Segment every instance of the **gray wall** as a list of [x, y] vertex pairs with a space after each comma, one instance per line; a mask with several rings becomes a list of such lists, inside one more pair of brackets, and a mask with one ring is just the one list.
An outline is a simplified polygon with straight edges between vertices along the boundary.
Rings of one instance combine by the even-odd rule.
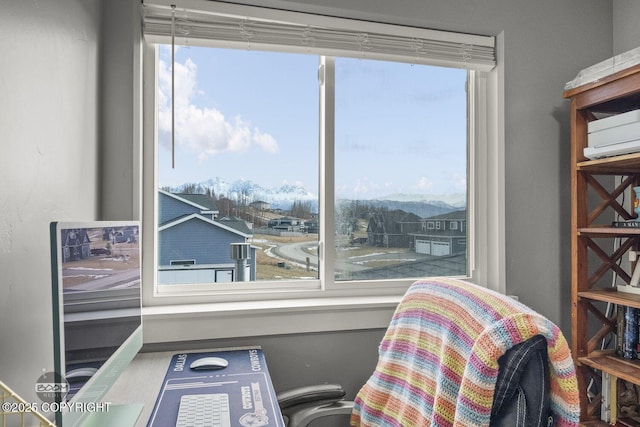
[[637, 20], [640, 18], [640, 3], [636, 0], [617, 0], [614, 2], [613, 19], [613, 54], [617, 55], [640, 46], [640, 27]]
[[51, 220], [68, 220], [93, 219], [98, 216], [99, 196], [99, 153], [101, 6], [100, 0], [67, 0], [41, 1], [3, 0], [0, 9], [0, 173], [0, 340], [0, 379], [25, 397], [29, 401], [38, 402], [33, 386], [43, 370], [52, 370], [52, 328], [50, 262], [48, 227]]
[[[138, 216], [139, 195], [132, 188], [136, 178], [128, 167], [137, 161], [132, 142], [139, 134], [134, 106], [139, 68], [137, 46], [132, 44], [138, 1], [56, 0], [39, 1], [3, 0], [0, 10], [0, 142], [3, 152], [0, 156], [0, 285], [0, 378], [29, 400], [36, 400], [32, 385], [43, 369], [52, 369], [49, 248], [47, 231], [50, 220], [94, 219], [126, 219]], [[615, 18], [615, 52], [635, 46], [639, 36], [628, 12], [639, 13], [634, 1], [586, 0], [545, 1], [509, 0], [468, 1], [406, 0], [402, 2], [359, 0], [318, 0], [314, 1], [254, 0], [250, 2], [341, 16], [486, 34], [504, 33], [505, 96], [506, 176], [506, 247], [507, 291], [559, 323], [569, 335], [569, 159], [568, 102], [562, 98], [563, 85], [581, 69], [614, 54], [614, 14]], [[369, 331], [301, 336], [246, 339], [265, 345], [277, 387], [338, 378], [354, 385], [364, 381], [375, 360], [371, 356], [383, 331]]]
[[99, 101], [102, 108], [101, 122], [100, 179], [99, 197], [100, 203], [100, 219], [123, 220], [140, 218], [141, 206], [141, 194], [139, 190], [139, 178], [133, 174], [141, 160], [141, 146], [134, 150], [134, 142], [141, 139], [140, 108], [135, 104], [141, 102], [140, 92], [141, 72], [140, 44], [132, 42], [139, 38], [141, 25], [140, 12], [140, 0], [106, 0], [101, 2], [103, 6], [102, 52], [101, 59], [102, 63], [101, 96]]

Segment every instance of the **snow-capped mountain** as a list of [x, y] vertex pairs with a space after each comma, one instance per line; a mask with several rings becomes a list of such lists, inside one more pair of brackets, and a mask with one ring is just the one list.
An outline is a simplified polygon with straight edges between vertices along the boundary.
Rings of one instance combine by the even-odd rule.
[[313, 209], [317, 210], [318, 197], [316, 194], [309, 192], [300, 186], [290, 185], [284, 185], [277, 187], [269, 188], [265, 188], [249, 180], [238, 180], [230, 183], [218, 177], [197, 183], [190, 183], [170, 188], [170, 192], [182, 192], [185, 188], [189, 188], [192, 192], [199, 193], [206, 193], [207, 190], [213, 191], [217, 196], [224, 196], [232, 200], [244, 201], [248, 203], [259, 201], [270, 203], [272, 209], [289, 209], [294, 201], [311, 203]]
[[[230, 183], [218, 177], [198, 183], [188, 183], [169, 188], [169, 191], [179, 193], [187, 189], [191, 192], [198, 193], [214, 192], [218, 196], [224, 196], [232, 200], [241, 201], [248, 203], [260, 201], [269, 203], [272, 209], [289, 209], [294, 202], [308, 202], [313, 211], [318, 212], [318, 195], [308, 191], [301, 186], [291, 185], [285, 185], [269, 188], [263, 187], [249, 180], [239, 180]], [[383, 197], [363, 201], [377, 207], [385, 207], [392, 210], [399, 209], [419, 215], [423, 218], [466, 208], [466, 194], [430, 195], [404, 194], [396, 193]], [[349, 200], [341, 200], [337, 203], [349, 202]]]

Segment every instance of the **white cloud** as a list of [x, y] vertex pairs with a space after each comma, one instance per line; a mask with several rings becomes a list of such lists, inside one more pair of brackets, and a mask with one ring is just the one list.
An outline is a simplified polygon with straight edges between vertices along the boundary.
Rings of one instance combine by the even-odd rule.
[[[194, 96], [200, 92], [197, 87], [197, 65], [188, 59], [183, 63], [175, 62], [175, 101], [174, 105], [175, 135], [176, 144], [194, 152], [198, 153], [199, 158], [203, 159], [220, 152], [241, 152], [249, 150], [252, 146], [256, 146], [268, 153], [274, 153], [278, 151], [279, 147], [277, 140], [270, 134], [261, 132], [257, 127], [252, 127], [251, 123], [239, 116], [229, 120], [218, 110], [214, 108], [200, 107], [193, 103]], [[168, 64], [164, 61], [159, 60], [158, 127], [161, 132], [171, 133], [171, 72]]]
[[369, 194], [370, 190], [370, 182], [369, 184], [367, 177], [363, 180], [359, 179], [357, 180], [355, 185], [352, 189], [353, 194], [364, 197]]
[[272, 135], [265, 133], [261, 133], [258, 128], [254, 128], [253, 136], [253, 140], [265, 151], [270, 153], [274, 153], [278, 151], [278, 143]]
[[417, 184], [417, 188], [421, 191], [429, 191], [433, 189], [434, 187], [434, 182], [428, 178], [426, 177], [421, 177], [418, 182]]
[[466, 176], [457, 173], [453, 173], [448, 177], [444, 177], [438, 181], [434, 181], [424, 176], [420, 178], [414, 188], [421, 193], [426, 194], [465, 193], [467, 186]]
[[454, 191], [464, 193], [467, 191], [467, 181], [466, 176], [462, 176], [459, 174], [455, 174], [452, 178], [452, 183], [454, 190]]
[[377, 195], [381, 191], [388, 191], [392, 186], [387, 182], [381, 185], [378, 183], [371, 180], [366, 176], [356, 179], [356, 183], [351, 190], [353, 195], [360, 197], [373, 197]]

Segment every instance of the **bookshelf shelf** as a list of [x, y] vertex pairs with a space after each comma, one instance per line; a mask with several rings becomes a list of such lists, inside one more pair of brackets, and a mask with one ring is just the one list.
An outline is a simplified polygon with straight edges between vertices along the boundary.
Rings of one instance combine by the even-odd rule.
[[578, 294], [579, 299], [587, 299], [597, 301], [607, 302], [615, 304], [638, 308], [640, 308], [640, 295], [629, 293], [616, 291], [614, 288], [606, 288], [604, 289], [592, 290], [580, 292]]
[[599, 237], [613, 237], [636, 236], [640, 236], [640, 228], [619, 228], [608, 226], [591, 226], [593, 227], [579, 228], [577, 231], [578, 235], [582, 236]]
[[604, 351], [597, 351], [587, 357], [582, 357], [578, 359], [579, 363], [610, 374], [619, 378], [637, 385], [640, 385], [640, 360], [631, 360], [620, 358], [611, 350]]
[[580, 171], [606, 175], [614, 175], [622, 173], [625, 174], [636, 174], [640, 173], [640, 153], [635, 153], [631, 154], [600, 159], [577, 162], [576, 169]]

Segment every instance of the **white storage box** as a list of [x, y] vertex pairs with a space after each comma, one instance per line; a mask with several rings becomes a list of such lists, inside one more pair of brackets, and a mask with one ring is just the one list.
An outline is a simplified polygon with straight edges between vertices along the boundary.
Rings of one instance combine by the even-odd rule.
[[588, 132], [587, 143], [588, 147], [584, 151], [584, 155], [589, 158], [598, 158], [640, 152], [640, 110], [634, 110], [629, 112], [620, 114], [594, 121], [588, 123]]

